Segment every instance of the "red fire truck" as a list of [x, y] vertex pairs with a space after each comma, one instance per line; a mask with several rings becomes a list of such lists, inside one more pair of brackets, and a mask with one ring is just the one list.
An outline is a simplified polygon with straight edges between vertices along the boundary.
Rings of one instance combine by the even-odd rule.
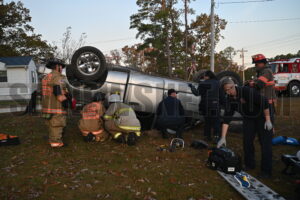
[[280, 93], [285, 93], [292, 97], [296, 97], [300, 96], [300, 58], [293, 58], [291, 59], [282, 59], [273, 61], [269, 63], [271, 66], [272, 70], [274, 74], [275, 84], [275, 89]]

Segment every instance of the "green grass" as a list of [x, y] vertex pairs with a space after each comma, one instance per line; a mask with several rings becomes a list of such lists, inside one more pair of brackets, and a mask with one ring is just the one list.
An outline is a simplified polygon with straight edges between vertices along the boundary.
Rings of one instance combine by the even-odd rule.
[[15, 107], [16, 106], [26, 106], [28, 104], [29, 100], [18, 100], [8, 101], [4, 100], [6, 101], [0, 101], [0, 108], [5, 108], [13, 106]]
[[[160, 152], [155, 149], [160, 145], [168, 144], [170, 140], [164, 140], [157, 136], [154, 131], [144, 133], [137, 146], [131, 147], [118, 144], [112, 141], [97, 144], [83, 142], [77, 127], [78, 116], [70, 117], [66, 129], [65, 140], [69, 146], [61, 149], [50, 149], [47, 140], [48, 132], [43, 119], [36, 116], [17, 116], [13, 114], [0, 114], [0, 132], [19, 136], [22, 144], [17, 146], [1, 147], [0, 152], [1, 157], [0, 168], [0, 199], [125, 199], [171, 199], [178, 200], [192, 198], [197, 199], [244, 199], [214, 171], [206, 167], [207, 150], [196, 150], [187, 146], [184, 150], [173, 152]], [[284, 175], [280, 172], [284, 167], [281, 161], [281, 153], [294, 154], [299, 148], [288, 146], [274, 146], [274, 179], [262, 181], [288, 199], [295, 199], [295, 188], [293, 177]], [[277, 117], [276, 126], [276, 134], [290, 136], [298, 138], [298, 128], [300, 124], [299, 119], [300, 99], [294, 98], [288, 105], [284, 105], [286, 113]], [[230, 133], [227, 140], [228, 146], [238, 153], [242, 153], [241, 133]], [[187, 144], [196, 139], [202, 138], [202, 125], [187, 132], [184, 136]], [[258, 141], [257, 146], [257, 164], [259, 165], [260, 155]], [[250, 173], [256, 177], [259, 172], [259, 166], [258, 168]], [[287, 113], [286, 109], [292, 105], [292, 109]]]

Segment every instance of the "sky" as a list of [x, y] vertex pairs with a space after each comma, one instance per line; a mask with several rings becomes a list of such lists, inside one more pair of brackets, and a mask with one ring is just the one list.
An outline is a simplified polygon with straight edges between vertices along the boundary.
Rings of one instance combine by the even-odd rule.
[[[54, 42], [58, 45], [67, 27], [71, 25], [73, 39], [78, 40], [82, 33], [86, 33], [87, 37], [85, 44], [99, 48], [104, 54], [108, 54], [111, 50], [120, 49], [126, 45], [132, 45], [140, 42], [135, 38], [137, 31], [133, 29], [129, 29], [131, 15], [137, 13], [138, 9], [135, 0], [29, 0], [22, 0], [25, 7], [29, 9], [32, 20], [31, 24], [35, 29], [35, 33], [41, 34], [43, 39], [52, 44]], [[279, 54], [296, 53], [300, 50], [300, 0], [274, 0], [263, 2], [249, 2], [255, 0], [216, 0], [216, 6], [215, 13], [228, 22], [225, 30], [220, 33], [225, 37], [216, 45], [216, 51], [222, 50], [229, 46], [237, 50], [245, 49], [245, 67], [252, 66], [251, 61], [251, 55], [262, 53], [267, 57], [273, 57]], [[210, 8], [211, 0], [194, 0], [190, 6], [196, 11], [196, 15], [188, 16], [190, 21], [202, 13], [210, 13]], [[233, 59], [239, 64], [243, 64], [239, 54]], [[250, 21], [273, 20], [266, 22], [252, 22]], [[243, 1], [249, 3], [227, 3], [230, 2], [240, 2]]]

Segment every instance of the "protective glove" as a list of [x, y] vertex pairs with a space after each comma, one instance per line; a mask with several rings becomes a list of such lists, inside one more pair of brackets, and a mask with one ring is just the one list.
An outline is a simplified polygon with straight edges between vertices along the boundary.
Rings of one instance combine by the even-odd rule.
[[188, 83], [188, 87], [192, 88], [194, 86], [190, 83]]
[[217, 146], [217, 148], [219, 148], [224, 145], [225, 147], [226, 145], [226, 138], [224, 137], [220, 137], [222, 138], [218, 141]]
[[264, 129], [269, 131], [272, 130], [273, 126], [270, 120], [266, 121], [264, 125]]
[[67, 108], [71, 107], [70, 106], [70, 104], [69, 100], [65, 99], [65, 100], [61, 102], [62, 106], [62, 107]]

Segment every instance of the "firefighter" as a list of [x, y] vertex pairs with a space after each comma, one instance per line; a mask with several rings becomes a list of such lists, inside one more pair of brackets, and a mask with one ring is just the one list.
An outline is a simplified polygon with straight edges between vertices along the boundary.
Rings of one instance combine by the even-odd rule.
[[68, 95], [65, 82], [66, 78], [62, 73], [62, 69], [66, 66], [62, 61], [55, 59], [49, 61], [45, 66], [53, 71], [46, 75], [42, 80], [42, 115], [46, 120], [46, 124], [49, 128], [49, 142], [51, 147], [56, 148], [64, 146], [64, 144], [62, 140], [62, 136], [63, 130], [66, 125], [66, 120], [67, 108], [70, 107], [70, 95]]
[[251, 81], [250, 86], [252, 86], [259, 90], [260, 94], [264, 96], [268, 99], [269, 106], [271, 119], [273, 124], [274, 124], [274, 120], [276, 97], [275, 88], [275, 82], [273, 77], [273, 73], [269, 66], [267, 65], [267, 61], [266, 57], [262, 54], [258, 54], [253, 56], [252, 55], [252, 60], [253, 64], [255, 64], [257, 75], [256, 74], [256, 78], [252, 83]]
[[182, 140], [182, 133], [184, 129], [185, 118], [184, 115], [184, 110], [180, 100], [178, 99], [177, 98], [177, 93], [178, 92], [173, 89], [169, 89], [168, 92], [168, 97], [161, 101], [158, 106], [156, 114], [157, 115], [157, 119], [156, 123], [157, 127], [161, 132], [163, 138], [168, 138], [168, 133], [167, 129], [170, 129], [176, 131], [176, 138], [181, 138]]
[[267, 178], [271, 177], [272, 173], [272, 146], [273, 126], [271, 121], [268, 102], [266, 98], [258, 93], [255, 89], [247, 87], [236, 87], [233, 81], [229, 79], [223, 81], [223, 88], [227, 95], [225, 102], [224, 122], [222, 126], [222, 136], [217, 145], [218, 148], [226, 144], [226, 136], [229, 124], [235, 111], [239, 112], [243, 117], [243, 145], [244, 155], [245, 169], [250, 170], [255, 168], [255, 157], [254, 140], [257, 133], [261, 147], [261, 178]]
[[141, 126], [139, 120], [138, 120], [134, 111], [130, 106], [122, 102], [119, 95], [117, 94], [113, 94], [109, 96], [108, 101], [110, 105], [109, 106], [109, 107], [105, 113], [104, 117], [105, 123], [105, 128], [112, 136], [115, 140], [122, 143], [126, 143], [131, 146], [135, 144], [137, 140], [138, 136], [139, 138], [141, 134]]
[[205, 121], [204, 128], [204, 135], [207, 139], [209, 142], [211, 139], [211, 129], [213, 129], [214, 138], [214, 142], [218, 142], [220, 135], [221, 120], [220, 117], [220, 104], [223, 99], [223, 93], [220, 89], [220, 83], [213, 72], [209, 70], [207, 70], [204, 74], [204, 81], [200, 82], [197, 89], [191, 84], [187, 84], [191, 89], [192, 93], [197, 96], [201, 96], [201, 100], [199, 104], [199, 111], [203, 113]]
[[105, 108], [103, 104], [103, 103], [105, 99], [105, 94], [100, 92], [96, 93], [93, 97], [92, 102], [84, 106], [83, 110], [81, 111], [82, 117], [79, 122], [79, 128], [81, 131], [85, 141], [88, 142], [92, 141], [101, 142], [105, 141], [108, 137], [108, 135], [104, 130], [104, 125], [102, 117], [103, 116], [105, 112]]

